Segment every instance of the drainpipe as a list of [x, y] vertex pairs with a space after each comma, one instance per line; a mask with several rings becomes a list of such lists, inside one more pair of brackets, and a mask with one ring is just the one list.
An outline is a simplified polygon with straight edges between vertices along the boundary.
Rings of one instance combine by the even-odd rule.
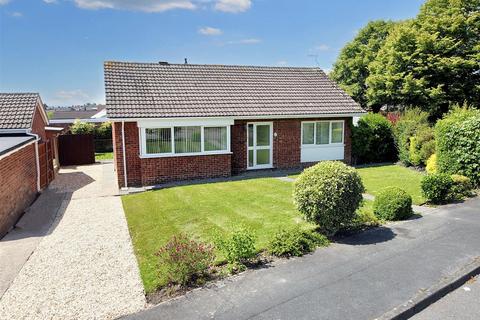
[[40, 136], [39, 138], [38, 134], [31, 133], [31, 132], [29, 129], [26, 133], [27, 135], [35, 137], [35, 149], [36, 163], [37, 181], [37, 192], [39, 192], [41, 191], [40, 182], [40, 167], [39, 156], [38, 141], [40, 140]]
[[123, 162], [124, 180], [124, 188], [126, 188], [128, 187], [127, 182], [127, 172], [126, 163], [125, 144], [125, 135], [124, 126], [125, 122], [123, 120], [122, 123], [122, 144]]

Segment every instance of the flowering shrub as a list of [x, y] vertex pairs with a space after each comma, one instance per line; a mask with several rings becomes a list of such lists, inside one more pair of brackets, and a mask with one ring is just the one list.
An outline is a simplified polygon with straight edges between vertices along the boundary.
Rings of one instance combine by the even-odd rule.
[[215, 256], [211, 245], [189, 239], [186, 235], [182, 234], [172, 237], [156, 254], [159, 258], [159, 262], [160, 274], [166, 277], [169, 283], [176, 284], [185, 285], [194, 280], [202, 276], [212, 266]]

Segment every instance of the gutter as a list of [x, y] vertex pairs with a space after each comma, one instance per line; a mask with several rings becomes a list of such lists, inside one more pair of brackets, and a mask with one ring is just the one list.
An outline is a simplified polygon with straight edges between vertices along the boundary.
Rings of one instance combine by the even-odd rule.
[[27, 132], [25, 132], [27, 135], [35, 137], [35, 147], [36, 163], [37, 181], [37, 192], [39, 192], [41, 191], [40, 182], [40, 169], [39, 154], [38, 141], [40, 141], [40, 136], [39, 138], [38, 134], [31, 133], [31, 130], [27, 130]]
[[126, 157], [125, 150], [125, 131], [124, 126], [125, 122], [123, 120], [122, 123], [122, 144], [123, 162], [124, 181], [124, 188], [128, 188], [127, 177]]

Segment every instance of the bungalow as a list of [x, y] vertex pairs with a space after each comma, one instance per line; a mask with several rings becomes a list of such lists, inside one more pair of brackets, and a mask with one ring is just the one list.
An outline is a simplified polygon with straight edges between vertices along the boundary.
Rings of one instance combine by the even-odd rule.
[[48, 128], [48, 120], [39, 93], [0, 93], [0, 206], [0, 238], [13, 226], [25, 210], [32, 202], [40, 191], [46, 187], [55, 175], [54, 166], [56, 139], [58, 128]]
[[114, 157], [120, 187], [143, 186], [179, 180], [230, 176], [248, 170], [280, 168], [300, 168], [321, 160], [341, 160], [347, 163], [351, 162], [351, 132], [352, 118], [361, 116], [365, 111], [318, 68], [294, 67], [272, 67], [186, 64], [109, 62], [104, 63], [106, 95], [107, 116], [113, 123]]

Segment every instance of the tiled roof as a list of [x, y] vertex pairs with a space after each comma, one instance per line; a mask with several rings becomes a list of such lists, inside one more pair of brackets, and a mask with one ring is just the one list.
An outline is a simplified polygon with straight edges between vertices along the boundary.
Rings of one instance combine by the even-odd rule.
[[148, 118], [222, 116], [307, 115], [357, 113], [365, 111], [318, 68], [296, 67], [270, 67], [179, 64], [104, 62], [107, 112], [108, 118]]
[[98, 113], [104, 109], [105, 107], [104, 105], [100, 105], [96, 108], [98, 109], [80, 110], [54, 110], [53, 115], [51, 118], [52, 120], [67, 119], [86, 119], [90, 118]]
[[31, 127], [36, 105], [39, 98], [39, 93], [0, 93], [0, 129], [29, 129]]

